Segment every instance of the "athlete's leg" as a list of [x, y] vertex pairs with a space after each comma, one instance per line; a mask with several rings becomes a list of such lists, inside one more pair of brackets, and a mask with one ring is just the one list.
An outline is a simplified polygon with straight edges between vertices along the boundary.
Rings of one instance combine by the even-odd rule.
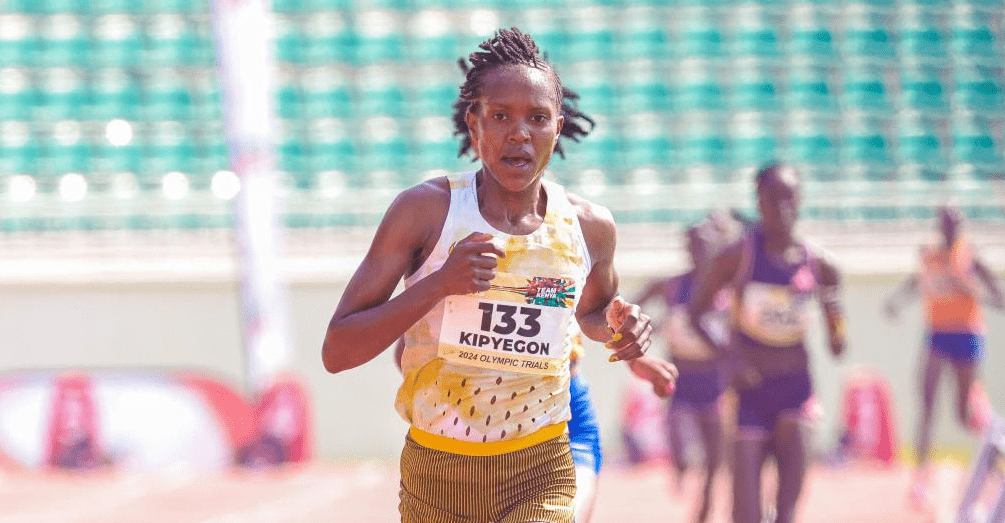
[[976, 363], [965, 361], [955, 361], [953, 365], [956, 377], [957, 392], [956, 396], [957, 408], [957, 415], [960, 422], [964, 427], [970, 429], [974, 427], [974, 418], [978, 413], [972, 411], [970, 397], [972, 389], [976, 380], [977, 372], [977, 367]]
[[776, 460], [778, 472], [778, 487], [776, 505], [777, 514], [776, 523], [792, 523], [795, 518], [796, 504], [800, 496], [806, 474], [808, 457], [807, 448], [807, 431], [803, 424], [800, 411], [786, 411], [779, 416], [772, 435], [772, 447]]
[[936, 396], [944, 362], [943, 358], [931, 350], [927, 350], [923, 370], [921, 384], [922, 400], [918, 428], [916, 448], [916, 459], [919, 470], [927, 466], [931, 445], [932, 428], [934, 419], [934, 411]]
[[764, 430], [757, 427], [741, 427], [738, 431], [734, 445], [733, 490], [733, 523], [760, 523], [762, 511], [761, 502], [761, 473], [767, 454], [767, 434]]
[[723, 435], [722, 422], [717, 406], [713, 405], [702, 414], [699, 420], [699, 425], [705, 452], [705, 478], [696, 519], [698, 523], [703, 523], [707, 520], [711, 507], [711, 496], [714, 485], [715, 476], [722, 462]]
[[676, 405], [671, 404], [667, 416], [667, 432], [671, 464], [674, 470], [674, 478], [676, 494], [680, 494], [683, 487], [683, 479], [688, 465], [687, 460], [687, 440], [685, 431], [686, 427], [687, 417], [692, 415], [689, 409]]
[[588, 523], [591, 519], [596, 497], [597, 474], [592, 466], [588, 465], [576, 465], [576, 494], [574, 500], [574, 511], [576, 523]]

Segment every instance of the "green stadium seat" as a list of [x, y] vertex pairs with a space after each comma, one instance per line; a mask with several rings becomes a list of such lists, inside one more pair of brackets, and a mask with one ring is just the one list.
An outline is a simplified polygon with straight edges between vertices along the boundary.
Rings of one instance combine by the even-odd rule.
[[616, 53], [615, 34], [608, 28], [599, 27], [587, 29], [571, 29], [568, 33], [568, 51], [565, 56], [564, 61], [612, 60], [621, 57]]
[[682, 135], [676, 140], [680, 149], [678, 157], [683, 167], [700, 165], [725, 166], [731, 159], [730, 148], [727, 137], [720, 133], [721, 126], [713, 126], [707, 121], [700, 126], [684, 129]]
[[948, 90], [944, 83], [944, 79], [949, 75], [945, 69], [933, 67], [906, 67], [901, 68], [901, 86], [900, 93], [903, 106], [928, 113], [945, 114], [950, 110]]
[[941, 61], [949, 57], [948, 52], [947, 37], [937, 25], [919, 22], [900, 28], [900, 53], [902, 57], [915, 57], [923, 59]]
[[[411, 92], [409, 98], [413, 101], [408, 105], [415, 116], [420, 117], [435, 115], [450, 116], [453, 110], [453, 105], [459, 95], [459, 86], [463, 80], [458, 69], [455, 76], [444, 74], [443, 68], [436, 68], [442, 74], [419, 74], [411, 88]], [[432, 71], [423, 71], [427, 73]]]
[[833, 34], [827, 27], [806, 27], [792, 30], [788, 44], [784, 47], [792, 54], [806, 56], [818, 62], [832, 61], [838, 59], [838, 53], [835, 47]]
[[729, 49], [731, 56], [755, 56], [767, 59], [774, 59], [782, 56], [782, 48], [777, 30], [770, 22], [764, 8], [757, 4], [747, 4], [749, 5], [736, 7], [730, 15], [732, 27]]
[[888, 89], [885, 84], [884, 72], [883, 68], [876, 68], [865, 66], [852, 66], [844, 69], [844, 82], [841, 100], [847, 107], [873, 111], [885, 111], [893, 108]]
[[15, 66], [31, 66], [37, 63], [36, 55], [40, 47], [40, 37], [38, 33], [35, 20], [31, 17], [19, 12], [0, 12], [0, 68]]
[[619, 53], [625, 60], [644, 59], [666, 56], [669, 48], [667, 34], [656, 11], [644, 7], [640, 9], [629, 9], [624, 14], [624, 20], [618, 42], [620, 49]]
[[1005, 70], [1000, 63], [993, 67], [988, 67], [977, 65], [958, 68], [955, 80], [956, 84], [956, 91], [954, 95], [955, 106], [968, 110], [984, 112], [988, 111], [1001, 113], [1005, 106], [1005, 96], [1002, 91], [1005, 87], [1005, 80], [1002, 75]]
[[885, 168], [891, 166], [894, 160], [891, 141], [889, 137], [890, 125], [887, 121], [865, 117], [859, 120], [853, 120], [846, 122], [842, 125], [844, 134], [841, 146], [841, 162], [846, 165], [866, 165], [870, 170], [881, 166]]
[[374, 11], [358, 12], [353, 26], [354, 40], [352, 57], [356, 66], [364, 66], [382, 62], [394, 62], [401, 61], [404, 57], [405, 41], [399, 18], [391, 11]]
[[353, 114], [354, 106], [351, 90], [345, 79], [341, 70], [333, 67], [314, 67], [305, 70], [300, 79], [304, 113], [314, 118], [329, 116], [330, 117], [347, 117]]
[[730, 67], [730, 75], [732, 83], [729, 99], [729, 105], [735, 109], [744, 110], [771, 111], [778, 109], [781, 105], [781, 96], [780, 89], [776, 84], [779, 74], [759, 65], [758, 62], [742, 61], [734, 64]]
[[39, 120], [72, 119], [83, 119], [87, 117], [86, 110], [86, 105], [88, 101], [88, 92], [83, 78], [78, 70], [69, 68], [51, 68], [37, 71], [38, 79], [40, 85], [38, 103], [34, 109], [34, 117]]
[[85, 25], [86, 20], [73, 14], [65, 13], [61, 13], [43, 17], [39, 20], [39, 31], [42, 37], [38, 39], [39, 50], [34, 56], [34, 61], [31, 65], [38, 67], [79, 67], [87, 64], [89, 60], [90, 44]]
[[129, 120], [139, 119], [142, 94], [139, 85], [134, 75], [121, 68], [104, 68], [92, 71], [88, 87], [89, 94], [86, 112], [91, 120], [110, 120], [116, 118], [123, 118]]
[[100, 16], [94, 19], [92, 26], [91, 53], [91, 62], [94, 67], [134, 67], [142, 64], [142, 57], [143, 39], [137, 18], [127, 14], [115, 13]]
[[308, 49], [308, 39], [305, 33], [302, 21], [299, 16], [280, 14], [273, 15], [274, 41], [276, 52], [276, 61], [300, 66], [306, 62], [306, 53]]
[[336, 170], [348, 173], [359, 173], [358, 162], [359, 150], [350, 138], [345, 122], [336, 118], [320, 116], [307, 122], [306, 149], [307, 166], [310, 171], [315, 173], [331, 170]]
[[92, 148], [94, 154], [92, 164], [95, 171], [115, 173], [122, 172], [134, 172], [141, 169], [143, 161], [143, 149], [135, 140], [131, 143], [120, 146], [111, 145], [106, 142], [99, 143]]
[[[624, 154], [626, 165], [622, 167], [622, 171], [631, 171], [638, 168], [662, 168], [674, 164], [675, 150], [672, 137], [662, 115], [658, 113], [634, 113], [627, 121], [622, 135]], [[589, 145], [591, 137], [586, 137], [585, 142]]]
[[17, 120], [31, 120], [34, 116], [34, 109], [41, 102], [41, 98], [31, 77], [29, 69], [13, 68], [0, 69], [0, 121]]
[[757, 168], [780, 158], [780, 149], [776, 133], [778, 125], [772, 118], [764, 115], [771, 113], [741, 113], [734, 116], [733, 120], [729, 127], [729, 163], [735, 167]]
[[970, 23], [966, 25], [953, 26], [952, 31], [952, 49], [954, 56], [974, 56], [984, 58], [993, 58], [1000, 55], [995, 48], [1000, 44], [991, 28], [983, 23], [979, 25]]
[[[1002, 140], [1000, 132], [1003, 124], [999, 121], [995, 127], [985, 118], [971, 114], [954, 116], [952, 127], [952, 132], [954, 160], [958, 163], [972, 164], [983, 167], [994, 166], [1000, 168], [1005, 167], [1002, 163]], [[994, 131], [997, 126], [998, 131]]]
[[839, 37], [840, 47], [844, 60], [857, 61], [888, 62], [896, 58], [896, 21], [900, 18], [891, 10], [882, 6], [876, 6], [863, 2], [853, 2], [845, 5], [840, 14], [840, 24], [843, 29]]
[[144, 79], [142, 86], [142, 100], [141, 113], [144, 119], [149, 121], [166, 120], [185, 120], [192, 119], [192, 97], [185, 80], [178, 71], [171, 69], [164, 69], [160, 70], [151, 70], [149, 75]]
[[837, 94], [832, 87], [834, 83], [832, 79], [833, 73], [831, 69], [804, 62], [800, 62], [788, 69], [783, 97], [785, 105], [791, 109], [803, 109], [815, 111], [833, 111], [837, 109], [839, 104]]
[[289, 119], [300, 118], [304, 116], [304, 97], [301, 91], [299, 82], [294, 78], [285, 77], [281, 75], [277, 82], [276, 91], [276, 109], [277, 113], [280, 118]]
[[721, 30], [714, 24], [703, 24], [689, 25], [682, 29], [677, 42], [681, 47], [681, 56], [688, 57], [715, 58], [725, 55], [724, 39]]
[[1, 120], [0, 125], [0, 173], [7, 174], [32, 174], [38, 169], [38, 161], [42, 154], [41, 146], [29, 121]]
[[144, 33], [144, 45], [143, 54], [145, 63], [168, 67], [201, 64], [202, 47], [207, 44], [201, 40], [191, 19], [185, 17], [179, 14], [167, 13], [152, 16], [147, 21]]
[[195, 167], [196, 149], [193, 139], [188, 130], [180, 121], [158, 121], [149, 125], [143, 134], [143, 168], [149, 173], [155, 176], [159, 176], [172, 171], [180, 171], [186, 173], [191, 173]]
[[943, 147], [939, 134], [936, 130], [937, 126], [932, 122], [918, 122], [901, 125], [898, 131], [897, 144], [897, 160], [902, 164], [916, 164], [940, 171], [948, 167], [947, 148]]
[[354, 58], [353, 51], [355, 43], [355, 36], [349, 27], [347, 19], [342, 13], [330, 10], [324, 10], [311, 13], [304, 22], [304, 29], [302, 38], [305, 40], [304, 59], [307, 64], [314, 65], [335, 65], [335, 63], [346, 64], [351, 63]]
[[725, 94], [723, 87], [720, 83], [720, 75], [710, 70], [710, 67], [704, 66], [697, 63], [691, 64], [683, 63], [679, 73], [674, 74], [671, 81], [676, 82], [671, 86], [673, 97], [673, 107], [677, 110], [697, 110], [716, 111], [726, 108]]

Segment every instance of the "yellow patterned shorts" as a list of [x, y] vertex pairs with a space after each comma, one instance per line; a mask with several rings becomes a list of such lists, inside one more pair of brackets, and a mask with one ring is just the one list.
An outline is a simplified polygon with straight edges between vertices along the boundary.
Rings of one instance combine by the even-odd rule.
[[530, 522], [573, 523], [573, 501], [576, 491], [575, 470], [571, 454], [568, 434], [564, 434], [527, 448], [498, 455], [472, 457], [423, 447], [407, 436], [400, 462], [401, 483], [399, 508], [403, 523], [526, 523]]

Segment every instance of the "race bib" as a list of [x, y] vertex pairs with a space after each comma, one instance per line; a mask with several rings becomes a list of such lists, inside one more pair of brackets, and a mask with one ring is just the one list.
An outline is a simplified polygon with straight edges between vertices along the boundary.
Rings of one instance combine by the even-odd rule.
[[530, 280], [512, 274], [497, 274], [489, 291], [477, 294], [449, 296], [445, 301], [438, 348], [439, 357], [452, 362], [475, 367], [539, 375], [558, 375], [563, 372], [567, 358], [565, 343], [569, 325], [573, 315], [574, 289], [570, 280], [558, 278], [534, 278]]
[[755, 282], [749, 284], [744, 292], [742, 313], [740, 319], [744, 332], [767, 344], [782, 347], [795, 345], [801, 342], [808, 325], [808, 316], [807, 305], [810, 295], [803, 292], [794, 292], [787, 286], [772, 285]]

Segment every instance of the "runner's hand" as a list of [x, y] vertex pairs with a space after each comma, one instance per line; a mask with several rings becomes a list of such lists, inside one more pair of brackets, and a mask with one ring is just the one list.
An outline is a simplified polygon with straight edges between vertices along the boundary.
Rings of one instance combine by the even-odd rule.
[[491, 280], [495, 277], [495, 269], [498, 264], [498, 257], [505, 257], [505, 252], [490, 240], [494, 237], [489, 233], [474, 232], [454, 244], [451, 248], [449, 256], [440, 269], [436, 271], [444, 295], [469, 294], [489, 290]]
[[610, 361], [629, 360], [637, 358], [645, 354], [651, 345], [652, 325], [650, 317], [642, 312], [638, 305], [628, 303], [617, 295], [605, 309], [605, 317], [613, 337], [604, 346], [616, 352], [610, 357]]
[[660, 358], [647, 356], [643, 356], [627, 362], [629, 366], [635, 375], [652, 383], [654, 393], [659, 397], [664, 398], [669, 396], [674, 392], [679, 374], [678, 370], [675, 365]]

